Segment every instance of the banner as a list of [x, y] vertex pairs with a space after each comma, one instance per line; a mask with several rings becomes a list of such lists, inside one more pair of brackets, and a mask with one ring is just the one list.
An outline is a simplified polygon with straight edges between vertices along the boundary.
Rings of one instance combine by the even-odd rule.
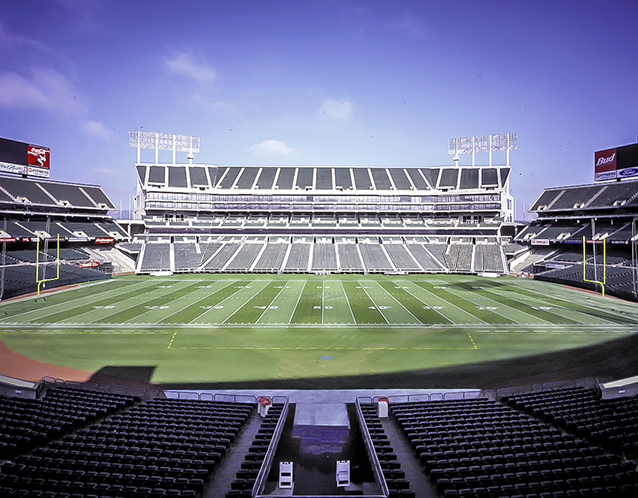
[[549, 246], [549, 239], [532, 239], [531, 241], [531, 245], [534, 246], [536, 245], [541, 246]]
[[96, 237], [95, 239], [95, 243], [98, 244], [103, 244], [114, 243], [115, 241], [116, 240], [112, 237]]
[[99, 266], [99, 262], [95, 261], [91, 261], [91, 262], [78, 263], [80, 264], [78, 266], [82, 268], [87, 267], [95, 267]]
[[50, 149], [46, 147], [0, 138], [0, 171], [17, 174], [35, 176], [47, 179], [50, 175]]
[[594, 152], [595, 153], [594, 159], [595, 171], [594, 181], [600, 181], [638, 176], [638, 144], [631, 144], [623, 146]]

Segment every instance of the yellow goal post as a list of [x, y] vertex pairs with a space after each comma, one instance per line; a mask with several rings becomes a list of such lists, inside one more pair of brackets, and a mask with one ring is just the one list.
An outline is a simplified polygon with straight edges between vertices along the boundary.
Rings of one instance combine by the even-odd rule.
[[40, 260], [39, 253], [40, 255], [39, 247], [40, 237], [37, 238], [36, 251], [36, 273], [37, 293], [38, 297], [40, 295], [41, 285], [46, 282], [52, 281], [59, 280], [60, 276], [60, 245], [59, 234], [57, 234], [57, 249], [56, 266], [57, 268], [56, 277], [47, 279], [46, 276], [46, 266], [48, 262], [43, 263], [45, 267], [42, 280], [39, 276]]
[[[603, 277], [602, 281], [594, 280], [587, 279], [586, 272], [586, 238], [587, 237], [583, 236], [583, 281], [591, 283], [600, 284], [602, 292], [602, 296], [605, 297], [606, 273], [606, 238], [603, 238]], [[596, 265], [595, 257], [594, 260], [594, 269]]]

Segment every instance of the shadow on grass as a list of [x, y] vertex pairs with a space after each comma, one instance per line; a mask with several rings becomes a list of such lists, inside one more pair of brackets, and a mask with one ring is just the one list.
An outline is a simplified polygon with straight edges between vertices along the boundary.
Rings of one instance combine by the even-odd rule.
[[156, 367], [154, 366], [105, 366], [91, 376], [87, 382], [102, 385], [107, 385], [131, 387], [149, 390], [157, 390], [162, 388], [156, 384], [152, 384], [151, 380]]
[[478, 388], [493, 389], [591, 377], [597, 377], [601, 382], [638, 375], [638, 333], [633, 335], [589, 346], [530, 356], [524, 356], [502, 360], [437, 368], [354, 376], [319, 377], [298, 379], [270, 379], [255, 381], [228, 382], [182, 383], [163, 384], [163, 388], [172, 390], [257, 389], [382, 389], [398, 388], [413, 389]]

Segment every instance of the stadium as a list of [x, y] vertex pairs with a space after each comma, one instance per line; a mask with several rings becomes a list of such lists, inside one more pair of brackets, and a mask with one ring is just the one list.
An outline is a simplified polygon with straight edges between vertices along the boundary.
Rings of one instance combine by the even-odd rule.
[[[131, 131], [130, 147], [137, 148], [135, 212], [127, 221], [112, 218], [116, 206], [101, 186], [50, 180], [47, 147], [0, 139], [1, 274], [0, 279], [0, 495], [58, 497], [230, 497], [237, 496], [500, 497], [635, 496], [638, 489], [638, 379], [636, 217], [638, 213], [637, 144], [596, 152], [594, 184], [544, 188], [529, 211], [537, 216], [529, 225], [515, 222], [509, 153], [517, 148], [516, 133], [452, 139], [448, 147], [456, 165], [412, 167], [211, 165], [194, 162], [198, 137]], [[492, 165], [492, 152], [507, 152], [506, 164]], [[154, 149], [155, 161], [141, 162], [140, 149]], [[474, 154], [489, 152], [489, 164], [475, 166]], [[472, 166], [457, 165], [461, 153], [472, 153]], [[173, 151], [172, 163], [159, 161], [159, 151]], [[187, 161], [177, 163], [176, 153], [187, 153]]]

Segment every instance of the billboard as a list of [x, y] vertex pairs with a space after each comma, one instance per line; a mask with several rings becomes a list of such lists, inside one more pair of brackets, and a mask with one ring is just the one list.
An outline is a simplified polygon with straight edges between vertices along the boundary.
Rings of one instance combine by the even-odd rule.
[[619, 179], [638, 176], [638, 144], [631, 144], [629, 145], [612, 148], [595, 152], [594, 160], [595, 170], [595, 181], [601, 181], [613, 179]]
[[46, 147], [0, 138], [0, 171], [18, 174], [48, 178], [50, 175], [50, 149]]

